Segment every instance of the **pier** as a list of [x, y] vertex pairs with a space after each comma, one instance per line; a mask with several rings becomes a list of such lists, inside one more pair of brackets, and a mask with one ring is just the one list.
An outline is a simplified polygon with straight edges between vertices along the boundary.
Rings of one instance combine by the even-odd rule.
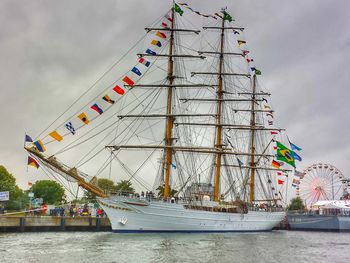
[[0, 216], [0, 232], [33, 232], [56, 231], [111, 231], [111, 227], [110, 222], [108, 218], [88, 217], [71, 217], [49, 216]]

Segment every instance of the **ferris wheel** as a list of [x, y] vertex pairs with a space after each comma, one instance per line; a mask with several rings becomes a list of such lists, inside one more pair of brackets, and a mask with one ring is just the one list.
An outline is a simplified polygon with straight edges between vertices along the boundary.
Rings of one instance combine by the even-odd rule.
[[340, 170], [339, 170], [334, 166], [329, 164], [320, 163], [314, 164], [306, 168], [303, 172], [304, 174], [297, 189], [297, 195], [301, 197], [305, 202], [308, 207], [320, 200], [339, 200], [347, 192], [347, 188], [350, 181], [344, 177]]

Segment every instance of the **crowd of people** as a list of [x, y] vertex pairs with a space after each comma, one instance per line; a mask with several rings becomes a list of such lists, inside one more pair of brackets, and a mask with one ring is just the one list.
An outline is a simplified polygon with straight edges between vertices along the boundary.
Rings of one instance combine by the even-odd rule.
[[[87, 204], [83, 205], [79, 205], [71, 204], [72, 205], [64, 206], [60, 206], [49, 210], [49, 215], [52, 216], [59, 216], [63, 217], [68, 216], [73, 218], [78, 217], [86, 216], [87, 217], [94, 217], [94, 216], [102, 218], [102, 217], [106, 217], [106, 215], [103, 209], [99, 207], [95, 209], [96, 208], [89, 207]], [[28, 210], [27, 215], [33, 216], [37, 216], [46, 215], [47, 213], [47, 205], [43, 204], [42, 206], [34, 207], [32, 207]]]

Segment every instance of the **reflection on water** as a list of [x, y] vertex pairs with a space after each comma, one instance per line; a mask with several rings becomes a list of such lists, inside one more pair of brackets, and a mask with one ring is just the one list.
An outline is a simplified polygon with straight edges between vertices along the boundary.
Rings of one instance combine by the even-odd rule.
[[349, 254], [350, 233], [330, 233], [277, 231], [272, 233], [228, 234], [119, 234], [104, 232], [100, 233], [84, 232], [42, 233], [24, 233], [0, 234], [0, 262], [92, 262], [96, 263], [109, 262], [218, 262], [284, 262], [349, 262]]

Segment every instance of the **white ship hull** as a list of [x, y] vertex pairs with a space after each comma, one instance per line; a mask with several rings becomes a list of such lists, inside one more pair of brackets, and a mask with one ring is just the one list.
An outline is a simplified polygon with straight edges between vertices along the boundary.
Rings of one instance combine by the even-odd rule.
[[278, 223], [282, 221], [285, 216], [284, 212], [249, 211], [248, 214], [232, 213], [212, 212], [186, 209], [182, 204], [158, 202], [157, 201], [151, 202], [147, 205], [143, 206], [139, 204], [133, 204], [117, 197], [118, 198], [100, 199], [99, 202], [109, 218], [113, 232], [246, 232], [271, 231]]

